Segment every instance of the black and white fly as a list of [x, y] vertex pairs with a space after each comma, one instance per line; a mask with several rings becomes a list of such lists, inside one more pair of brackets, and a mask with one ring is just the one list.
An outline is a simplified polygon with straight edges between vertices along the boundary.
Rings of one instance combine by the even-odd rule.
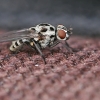
[[16, 31], [13, 31], [2, 34], [0, 34], [0, 42], [12, 41], [12, 45], [10, 46], [10, 50], [14, 52], [18, 51], [24, 44], [28, 44], [30, 47], [34, 48], [39, 52], [45, 63], [46, 63], [45, 58], [41, 50], [42, 49], [48, 47], [53, 47], [58, 44], [62, 42], [60, 41], [64, 41], [66, 42], [62, 45], [65, 47], [70, 51], [72, 52], [72, 50], [70, 46], [68, 44], [66, 40], [68, 40], [70, 36], [72, 33], [72, 28], [68, 29], [64, 26], [62, 25], [58, 25], [57, 28], [56, 28], [50, 24], [45, 23], [41, 23], [43, 24], [40, 24], [35, 27], [31, 27], [29, 28]]

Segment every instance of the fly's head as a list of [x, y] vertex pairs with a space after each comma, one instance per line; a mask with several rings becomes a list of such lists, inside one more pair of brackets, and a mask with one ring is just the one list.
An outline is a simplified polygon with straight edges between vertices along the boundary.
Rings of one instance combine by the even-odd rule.
[[57, 28], [57, 30], [56, 35], [58, 40], [68, 40], [71, 34], [72, 34], [72, 30], [74, 29], [71, 28], [67, 29], [66, 27], [62, 25], [58, 25]]

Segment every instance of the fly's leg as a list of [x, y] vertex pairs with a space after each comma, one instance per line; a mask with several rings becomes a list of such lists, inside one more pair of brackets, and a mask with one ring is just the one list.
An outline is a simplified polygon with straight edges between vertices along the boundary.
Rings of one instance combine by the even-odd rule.
[[[35, 42], [33, 39], [32, 41], [34, 45], [36, 50], [38, 51], [44, 62], [46, 64], [45, 58], [43, 54], [40, 49], [39, 45], [36, 43]], [[30, 45], [31, 48], [34, 49], [34, 47]]]
[[59, 41], [55, 41], [50, 47], [52, 48], [61, 42]]
[[52, 48], [58, 44], [61, 43], [63, 47], [67, 49], [70, 53], [73, 53], [73, 48], [69, 46], [69, 45], [66, 40], [65, 43], [62, 43], [62, 41], [55, 41], [53, 45], [49, 46]]
[[53, 52], [52, 48], [56, 46], [56, 45], [60, 43], [59, 41], [55, 41], [52, 45], [49, 45], [50, 51], [53, 56]]
[[50, 50], [53, 55], [52, 49], [53, 47], [60, 43], [61, 43], [64, 48], [66, 48], [69, 52], [73, 53], [73, 48], [69, 46], [69, 45], [65, 40], [65, 43], [62, 43], [63, 42], [56, 40], [58, 41], [55, 41], [53, 45], [49, 46], [50, 47], [52, 48]]
[[65, 46], [67, 50], [71, 53], [77, 55], [75, 56], [80, 56], [74, 52], [77, 52], [77, 50], [73, 49], [75, 48], [70, 47], [68, 43], [67, 42], [66, 40], [65, 43], [63, 46], [64, 48]]
[[79, 51], [75, 49], [69, 46], [70, 45], [66, 42], [68, 41], [65, 41], [65, 44], [68, 51], [72, 53]]
[[43, 59], [44, 63], [46, 64], [45, 58], [38, 45], [33, 41], [34, 44], [37, 50], [40, 54]]
[[57, 41], [59, 40], [55, 41], [52, 45], [49, 46], [50, 48], [51, 53], [53, 54], [52, 49], [53, 47], [60, 43], [61, 43], [63, 47], [67, 49], [70, 53], [73, 53], [77, 50], [75, 50], [71, 47], [69, 45], [67, 42], [68, 41], [63, 41], [66, 43], [62, 43], [62, 41]]
[[66, 48], [69, 52], [73, 53], [73, 48], [69, 46], [69, 45], [66, 40], [65, 43], [64, 47], [66, 47]]

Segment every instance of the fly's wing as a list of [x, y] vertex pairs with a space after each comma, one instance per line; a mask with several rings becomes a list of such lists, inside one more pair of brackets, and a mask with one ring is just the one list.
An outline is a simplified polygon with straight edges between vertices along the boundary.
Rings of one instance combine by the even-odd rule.
[[9, 32], [1, 34], [0, 35], [0, 42], [14, 41], [15, 40], [23, 38], [23, 39], [26, 38], [33, 38], [37, 37], [38, 33], [37, 35], [36, 31], [32, 31], [32, 32], [28, 30], [30, 29], [22, 29], [24, 30], [14, 31]]

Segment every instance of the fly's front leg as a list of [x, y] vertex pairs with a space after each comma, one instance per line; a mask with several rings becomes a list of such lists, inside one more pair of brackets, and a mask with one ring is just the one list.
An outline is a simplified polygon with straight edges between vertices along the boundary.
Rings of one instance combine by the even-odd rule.
[[68, 43], [67, 42], [66, 40], [65, 43], [63, 46], [64, 48], [65, 46], [67, 50], [71, 53], [75, 54], [76, 56], [80, 56], [74, 52], [78, 51], [74, 49], [75, 48], [70, 47]]
[[69, 44], [67, 42], [67, 41], [62, 42], [64, 41], [59, 41], [62, 45], [63, 47], [67, 49], [70, 53], [73, 53], [73, 48], [69, 46]]
[[66, 40], [65, 43], [64, 47], [66, 47], [66, 48], [69, 52], [73, 53], [73, 48], [69, 46], [69, 45]]
[[52, 48], [61, 42], [59, 41], [55, 41], [50, 47]]
[[68, 51], [72, 53], [79, 51], [78, 50], [71, 47], [69, 45], [66, 40], [65, 43], [65, 44]]
[[60, 43], [59, 41], [55, 41], [52, 45], [49, 45], [50, 51], [53, 56], [53, 52], [52, 48], [56, 46], [56, 45]]

